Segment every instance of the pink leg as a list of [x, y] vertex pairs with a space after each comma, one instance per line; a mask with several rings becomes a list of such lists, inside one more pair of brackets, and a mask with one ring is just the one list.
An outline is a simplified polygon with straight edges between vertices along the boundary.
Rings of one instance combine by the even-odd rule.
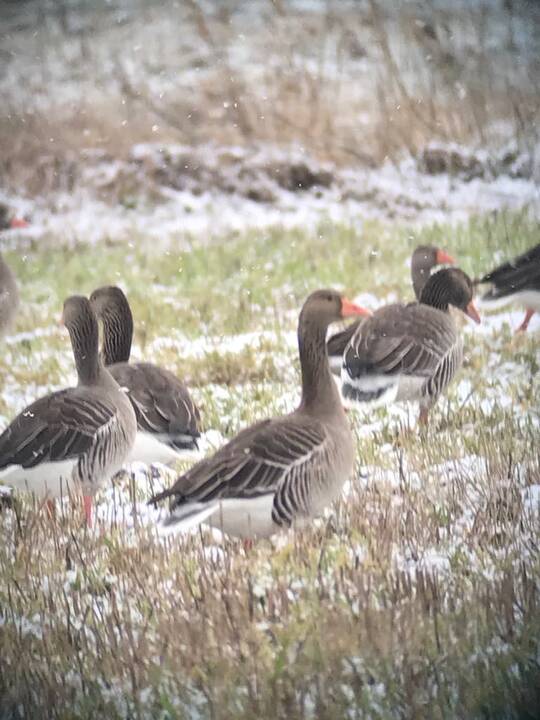
[[86, 521], [88, 528], [92, 527], [92, 505], [93, 497], [85, 495], [83, 496], [84, 512]]
[[426, 427], [428, 423], [429, 411], [427, 408], [421, 406], [420, 410], [418, 423], [423, 427]]
[[535, 311], [531, 309], [527, 309], [525, 317], [521, 325], [517, 328], [516, 333], [523, 332], [527, 330], [529, 323]]

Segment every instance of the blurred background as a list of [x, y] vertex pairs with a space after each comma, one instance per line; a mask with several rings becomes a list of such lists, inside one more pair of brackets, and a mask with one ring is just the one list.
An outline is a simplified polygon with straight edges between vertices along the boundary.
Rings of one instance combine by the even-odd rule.
[[537, 203], [540, 52], [540, 4], [523, 0], [342, 1], [322, 0], [223, 0], [219, 2], [196, 0], [64, 0], [52, 2], [0, 1], [1, 108], [0, 188], [4, 199], [34, 217], [34, 231], [77, 236], [86, 233], [124, 235], [133, 223], [133, 209], [145, 226], [173, 232], [243, 228], [245, 224], [304, 223], [328, 213], [337, 219], [354, 220], [359, 214], [422, 220]]

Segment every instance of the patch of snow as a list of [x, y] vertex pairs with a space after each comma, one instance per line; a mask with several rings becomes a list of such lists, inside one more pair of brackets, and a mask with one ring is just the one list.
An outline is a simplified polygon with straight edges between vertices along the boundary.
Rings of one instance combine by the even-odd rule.
[[521, 494], [524, 510], [533, 515], [540, 515], [540, 484], [534, 484], [526, 487], [521, 490]]

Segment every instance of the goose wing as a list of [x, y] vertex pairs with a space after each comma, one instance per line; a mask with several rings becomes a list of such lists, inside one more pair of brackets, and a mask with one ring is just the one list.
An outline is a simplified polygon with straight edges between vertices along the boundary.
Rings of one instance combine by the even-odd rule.
[[[273, 518], [277, 522], [287, 522], [307, 499], [309, 479], [314, 468], [324, 461], [329, 448], [329, 439], [322, 423], [314, 419], [294, 415], [283, 418], [262, 421], [243, 431], [211, 457], [200, 461], [174, 483], [172, 487], [156, 496], [149, 502], [155, 503], [169, 497], [174, 498], [173, 507], [189, 502], [208, 502], [230, 498], [245, 499], [270, 494], [277, 494], [274, 504]], [[286, 502], [277, 498], [288, 497]]]
[[528, 290], [535, 290], [540, 291], [540, 243], [526, 252], [510, 261], [499, 266], [483, 277], [480, 282], [493, 284], [492, 289], [486, 294], [485, 299], [493, 299]]
[[353, 322], [341, 331], [334, 334], [327, 340], [327, 351], [329, 356], [337, 356], [341, 357], [345, 351], [346, 348], [358, 329], [361, 323], [365, 321], [364, 319]]
[[87, 388], [70, 388], [47, 396], [34, 402], [19, 414], [0, 436], [0, 470], [15, 464], [24, 468], [32, 468], [43, 462], [56, 462], [75, 458], [88, 451], [99, 435], [106, 432], [116, 420], [117, 411], [112, 404], [103, 399], [97, 399]]
[[442, 361], [455, 348], [456, 334], [453, 322], [445, 313], [423, 305], [413, 303], [408, 305], [393, 305], [382, 308], [361, 324], [346, 350], [344, 358], [344, 369], [352, 379], [372, 375], [411, 375], [428, 378], [434, 374]]
[[109, 367], [110, 372], [121, 387], [126, 387], [136, 414], [138, 427], [143, 431], [164, 436], [170, 436], [172, 442], [175, 437], [190, 436], [195, 439], [200, 436], [199, 428], [200, 414], [192, 400], [186, 387], [172, 372], [149, 363], [140, 363], [134, 364], [122, 363]]

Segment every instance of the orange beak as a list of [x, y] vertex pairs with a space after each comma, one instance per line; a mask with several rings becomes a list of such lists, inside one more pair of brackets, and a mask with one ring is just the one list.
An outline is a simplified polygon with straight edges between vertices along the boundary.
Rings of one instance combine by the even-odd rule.
[[438, 249], [436, 255], [436, 263], [439, 265], [443, 264], [447, 264], [454, 265], [455, 263], [454, 258], [445, 251], [441, 249]]
[[20, 228], [24, 228], [29, 226], [28, 222], [22, 218], [16, 217], [15, 217], [11, 220], [10, 224], [10, 228], [13, 229]]
[[353, 316], [371, 316], [372, 312], [369, 310], [360, 306], [359, 306], [345, 298], [342, 298], [342, 306], [341, 315], [343, 318]]
[[475, 322], [480, 325], [481, 319], [479, 314], [473, 302], [474, 301], [470, 301], [466, 308], [465, 313], [469, 317]]

